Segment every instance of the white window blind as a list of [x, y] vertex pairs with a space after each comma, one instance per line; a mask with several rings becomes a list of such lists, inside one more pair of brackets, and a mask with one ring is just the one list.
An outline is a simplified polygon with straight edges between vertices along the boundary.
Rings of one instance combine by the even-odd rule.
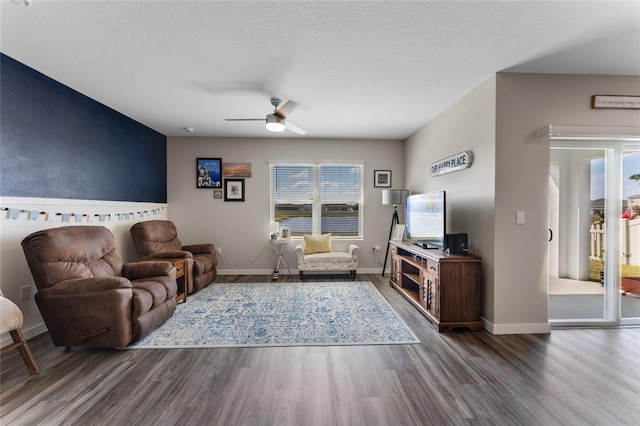
[[271, 219], [279, 222], [281, 227], [290, 226], [292, 235], [312, 234], [316, 235], [330, 233], [337, 238], [362, 238], [363, 223], [362, 216], [362, 202], [363, 196], [362, 175], [363, 165], [358, 164], [271, 164]]

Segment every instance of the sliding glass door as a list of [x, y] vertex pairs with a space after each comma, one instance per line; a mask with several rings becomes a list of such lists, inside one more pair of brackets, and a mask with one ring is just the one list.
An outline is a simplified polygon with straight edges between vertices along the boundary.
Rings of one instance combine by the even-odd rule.
[[620, 141], [561, 141], [551, 139], [549, 193], [549, 318], [552, 325], [614, 325], [640, 323], [640, 200], [640, 151]]
[[622, 204], [621, 237], [621, 324], [638, 324], [640, 315], [640, 149], [632, 150], [623, 150], [622, 159], [622, 191], [623, 195]]

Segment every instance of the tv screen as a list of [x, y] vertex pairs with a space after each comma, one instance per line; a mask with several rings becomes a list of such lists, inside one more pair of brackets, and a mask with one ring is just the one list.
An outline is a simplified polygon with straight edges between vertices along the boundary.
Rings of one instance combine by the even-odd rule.
[[411, 195], [407, 199], [406, 234], [406, 238], [421, 245], [425, 245], [429, 248], [439, 248], [444, 250], [446, 228], [445, 224], [446, 220], [446, 202], [445, 191]]

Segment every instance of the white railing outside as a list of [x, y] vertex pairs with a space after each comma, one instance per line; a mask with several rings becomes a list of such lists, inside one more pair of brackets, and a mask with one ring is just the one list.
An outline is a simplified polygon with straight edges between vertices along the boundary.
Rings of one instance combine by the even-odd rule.
[[604, 246], [604, 240], [605, 224], [602, 222], [598, 222], [596, 223], [592, 223], [590, 227], [590, 259], [597, 260], [601, 260], [602, 258]]
[[622, 262], [625, 264], [640, 265], [640, 218], [634, 219], [622, 219], [622, 255], [623, 257]]
[[[621, 241], [621, 255], [623, 264], [640, 265], [640, 219], [621, 219], [622, 236]], [[605, 223], [592, 223], [590, 229], [590, 259], [598, 260], [602, 260], [604, 245]]]

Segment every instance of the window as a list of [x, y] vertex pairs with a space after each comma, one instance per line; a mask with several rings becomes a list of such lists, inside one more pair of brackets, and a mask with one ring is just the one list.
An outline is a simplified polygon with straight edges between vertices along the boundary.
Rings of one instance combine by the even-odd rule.
[[362, 176], [363, 164], [271, 164], [271, 219], [291, 228], [292, 237], [304, 234], [318, 234], [330, 233], [337, 238], [362, 238], [363, 223], [362, 216], [362, 203], [363, 195]]

